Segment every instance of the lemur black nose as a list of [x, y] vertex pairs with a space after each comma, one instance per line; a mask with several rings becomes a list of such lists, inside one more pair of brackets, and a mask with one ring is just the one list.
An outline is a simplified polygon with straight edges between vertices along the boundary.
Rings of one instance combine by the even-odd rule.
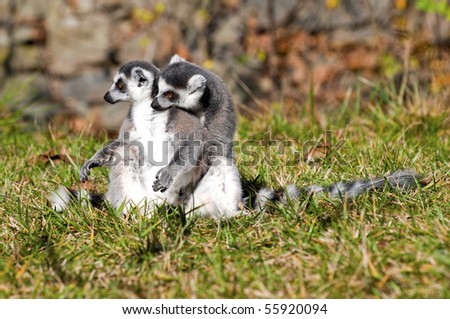
[[162, 109], [161, 105], [159, 104], [158, 99], [155, 98], [152, 102], [151, 105], [152, 108], [157, 111], [161, 111]]
[[109, 103], [113, 104], [114, 102], [109, 92], [109, 90], [104, 96], [104, 100]]

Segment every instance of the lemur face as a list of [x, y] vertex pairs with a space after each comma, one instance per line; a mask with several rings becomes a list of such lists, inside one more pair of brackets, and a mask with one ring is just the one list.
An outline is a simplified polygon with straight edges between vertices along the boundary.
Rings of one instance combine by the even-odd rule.
[[157, 90], [157, 82], [159, 75], [159, 70], [149, 63], [142, 61], [136, 61], [125, 64], [115, 76], [113, 84], [104, 96], [105, 101], [112, 104], [125, 101], [137, 102], [137, 101], [150, 99], [156, 96]]
[[106, 93], [104, 96], [104, 100], [109, 103], [112, 104], [119, 103], [117, 102], [129, 101], [132, 99], [131, 98], [127, 91], [127, 82], [128, 82], [124, 75], [120, 73], [117, 73], [114, 78], [114, 83]]
[[191, 111], [197, 111], [201, 106], [201, 99], [205, 92], [207, 81], [199, 68], [181, 58], [176, 54], [171, 60], [168, 66], [162, 71], [158, 84], [158, 94], [152, 103], [152, 107], [157, 110], [164, 110], [175, 107]]
[[159, 90], [158, 94], [151, 104], [153, 108], [161, 110], [168, 109], [172, 107], [177, 107], [188, 110], [194, 111], [201, 106], [201, 101], [206, 85], [206, 80], [201, 74], [196, 74], [189, 79], [185, 88], [177, 88], [171, 85], [163, 78], [160, 79], [158, 85]]

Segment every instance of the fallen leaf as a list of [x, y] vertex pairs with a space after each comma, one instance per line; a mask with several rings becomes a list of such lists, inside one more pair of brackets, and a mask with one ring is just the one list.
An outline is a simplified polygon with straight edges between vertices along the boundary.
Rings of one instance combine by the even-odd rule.
[[34, 155], [29, 158], [28, 159], [28, 164], [30, 165], [34, 165], [38, 163], [43, 163], [45, 164], [51, 161], [53, 162], [62, 161], [68, 163], [70, 163], [70, 159], [64, 147], [62, 147], [59, 152], [57, 152], [52, 148], [48, 150], [41, 154]]

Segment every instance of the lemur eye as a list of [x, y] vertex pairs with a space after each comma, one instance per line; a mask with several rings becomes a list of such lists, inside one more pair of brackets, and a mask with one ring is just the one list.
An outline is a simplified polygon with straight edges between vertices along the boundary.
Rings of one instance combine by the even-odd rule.
[[166, 98], [170, 101], [172, 101], [176, 99], [177, 97], [176, 93], [175, 93], [172, 91], [167, 91], [169, 92], [165, 92], [164, 94]]
[[116, 84], [116, 88], [121, 91], [123, 90], [125, 86], [123, 82], [117, 82]]

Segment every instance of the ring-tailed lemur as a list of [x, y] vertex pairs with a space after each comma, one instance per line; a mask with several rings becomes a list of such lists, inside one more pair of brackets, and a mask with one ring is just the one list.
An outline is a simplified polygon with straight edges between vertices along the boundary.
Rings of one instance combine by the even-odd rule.
[[[119, 207], [123, 202], [140, 205], [142, 211], [152, 210], [154, 204], [168, 203], [172, 205], [180, 205], [198, 215], [219, 218], [228, 218], [242, 213], [242, 188], [239, 172], [233, 162], [231, 143], [234, 133], [236, 123], [231, 97], [221, 78], [175, 55], [169, 64], [159, 75], [157, 97], [155, 88], [159, 70], [152, 66], [143, 67], [143, 62], [134, 62], [127, 64], [121, 68], [115, 78], [115, 83], [104, 97], [110, 103], [129, 100], [133, 103], [130, 113], [122, 126], [120, 138], [100, 151], [84, 164], [80, 172], [81, 179], [85, 180], [91, 167], [106, 165], [111, 161], [112, 155], [128, 146], [138, 147], [136, 155], [131, 158], [134, 165], [127, 166], [122, 162], [112, 168], [110, 175], [110, 184], [105, 198], [115, 207]], [[398, 171], [377, 179], [348, 182], [341, 182], [326, 187], [315, 185], [303, 188], [290, 185], [278, 191], [262, 188], [252, 198], [252, 207], [256, 209], [264, 209], [268, 201], [294, 199], [302, 194], [315, 193], [327, 193], [333, 197], [354, 197], [363, 192], [382, 188], [388, 184], [395, 189], [408, 189], [416, 186], [419, 177], [414, 171]], [[66, 190], [56, 193], [60, 203], [53, 204], [55, 208], [63, 208], [68, 200], [70, 194]], [[153, 74], [145, 77], [152, 80], [147, 82], [137, 75], [142, 74], [136, 66]], [[145, 147], [152, 143], [151, 155], [146, 148], [143, 153], [135, 142], [141, 142]], [[169, 159], [168, 163], [160, 162], [153, 162], [155, 155]], [[61, 198], [65, 200], [61, 206]], [[128, 140], [124, 139], [128, 133]]]
[[189, 174], [200, 163], [206, 166], [205, 174], [200, 180], [194, 191], [184, 204], [185, 208], [190, 209], [196, 208], [195, 214], [203, 216], [222, 217], [231, 217], [242, 213], [242, 190], [239, 172], [233, 161], [233, 140], [236, 124], [236, 118], [231, 95], [222, 79], [216, 75], [175, 55], [167, 66], [161, 72], [158, 85], [158, 94], [152, 102], [152, 108], [165, 112], [177, 109], [197, 120], [194, 125], [187, 125], [175, 117], [170, 125], [179, 133], [193, 137], [189, 139], [183, 138], [183, 147], [178, 148], [169, 164], [160, 170], [153, 185], [153, 190], [163, 192], [172, 185], [173, 180]]
[[[162, 129], [156, 127], [161, 122], [159, 113], [149, 112], [149, 104], [157, 93], [157, 84], [160, 71], [153, 65], [144, 61], [132, 61], [122, 66], [116, 74], [112, 85], [104, 96], [104, 100], [111, 104], [128, 101], [132, 103], [129, 113], [121, 125], [118, 138], [104, 147], [85, 163], [80, 170], [80, 178], [82, 182], [87, 180], [91, 168], [103, 166], [110, 167], [109, 182], [108, 190], [104, 197], [112, 206], [117, 208], [124, 203], [128, 206], [140, 203], [147, 193], [141, 177], [143, 168], [145, 151], [143, 147], [147, 146], [148, 136], [154, 134], [158, 135]], [[102, 201], [102, 196], [89, 193], [69, 190], [62, 186], [48, 198], [55, 210], [63, 210], [72, 199], [86, 197], [98, 206]]]
[[[194, 153], [195, 156], [204, 157], [208, 156], [209, 159], [220, 158], [219, 165], [210, 167], [206, 176], [200, 181], [194, 194], [200, 207], [196, 213], [205, 216], [215, 216], [230, 217], [242, 213], [242, 204], [249, 204], [254, 208], [260, 210], [265, 208], [268, 201], [284, 201], [297, 198], [303, 194], [327, 194], [332, 197], [341, 197], [348, 198], [355, 197], [364, 192], [380, 189], [388, 185], [394, 189], [403, 190], [414, 188], [417, 184], [420, 178], [418, 174], [409, 170], [398, 171], [375, 179], [341, 182], [327, 186], [313, 185], [302, 188], [293, 185], [289, 185], [276, 191], [268, 188], [262, 188], [253, 195], [243, 199], [241, 181], [239, 173], [233, 162], [231, 143], [236, 125], [231, 96], [223, 81], [217, 76], [206, 70], [175, 55], [168, 66], [161, 73], [158, 86], [158, 94], [151, 104], [156, 109], [161, 110], [177, 108], [182, 109], [200, 118], [202, 127], [198, 129], [198, 135], [202, 137], [202, 145], [209, 143], [220, 146], [219, 150], [227, 150], [224, 152]], [[154, 190], [163, 190], [168, 186], [175, 175], [184, 170], [189, 170], [189, 165], [176, 166], [171, 163], [160, 171], [154, 184]], [[210, 180], [207, 175], [213, 171], [219, 176], [214, 180]], [[223, 212], [213, 212], [222, 206]], [[246, 189], [247, 194], [253, 191]]]

